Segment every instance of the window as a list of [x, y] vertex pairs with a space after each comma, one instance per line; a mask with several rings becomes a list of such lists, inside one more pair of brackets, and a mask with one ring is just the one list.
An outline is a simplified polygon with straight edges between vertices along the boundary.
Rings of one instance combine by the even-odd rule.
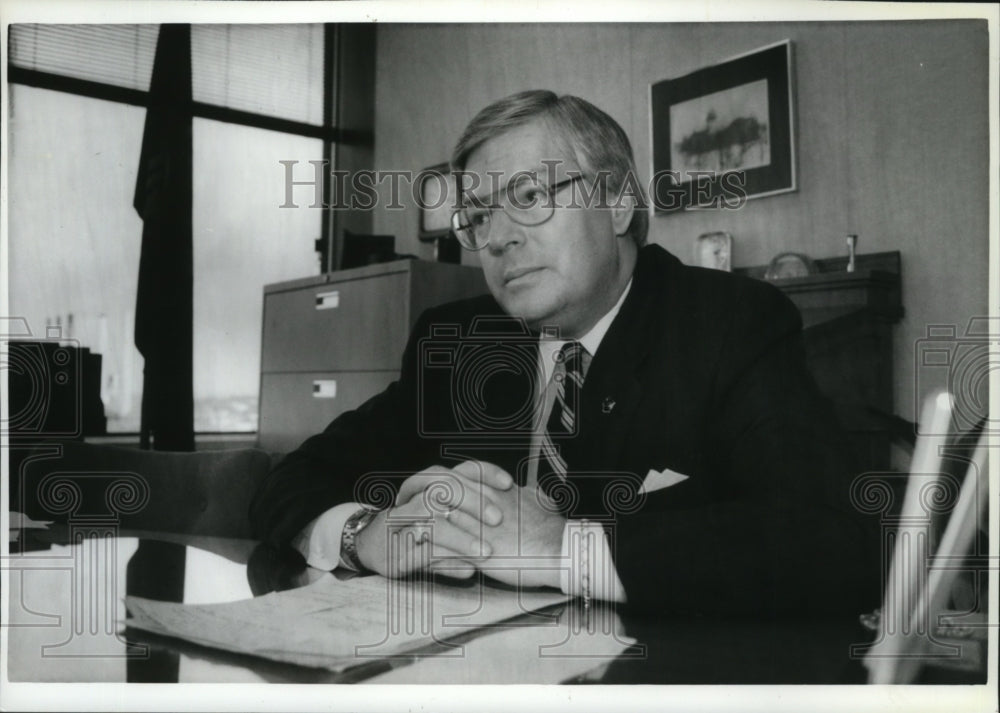
[[194, 120], [194, 382], [196, 431], [256, 431], [260, 362], [263, 285], [318, 273], [319, 265], [313, 242], [320, 236], [320, 211], [302, 203], [295, 209], [277, 207], [284, 201], [284, 167], [277, 162], [282, 159], [306, 161], [323, 157], [321, 140], [202, 119]]
[[149, 89], [159, 25], [53, 25], [19, 24], [11, 26], [9, 64], [22, 68], [106, 84], [145, 92]]
[[[132, 206], [158, 25], [13, 25], [9, 53], [10, 178], [9, 213], [10, 295], [13, 316], [26, 316], [35, 334], [44, 334], [46, 326], [61, 325], [63, 335], [103, 355], [102, 394], [110, 432], [138, 432], [143, 361], [133, 344], [134, 314], [142, 223]], [[330, 153], [334, 127], [324, 127], [325, 85], [325, 30], [323, 25], [206, 25], [192, 27], [192, 87], [195, 109], [193, 153], [194, 175], [194, 387], [196, 432], [256, 431], [263, 285], [318, 273], [319, 265], [313, 243], [323, 232], [323, 210], [277, 208], [284, 200], [284, 169], [278, 160], [314, 161]]]
[[142, 383], [142, 358], [133, 345], [134, 309], [143, 223], [132, 207], [145, 112], [139, 107], [26, 86], [10, 86], [9, 215], [9, 288], [11, 316], [26, 318], [34, 336], [45, 337], [47, 326], [61, 326], [61, 334], [102, 355], [102, 397], [110, 431], [138, 431]]
[[192, 27], [192, 88], [194, 101], [318, 125], [323, 124], [323, 25], [201, 25]]

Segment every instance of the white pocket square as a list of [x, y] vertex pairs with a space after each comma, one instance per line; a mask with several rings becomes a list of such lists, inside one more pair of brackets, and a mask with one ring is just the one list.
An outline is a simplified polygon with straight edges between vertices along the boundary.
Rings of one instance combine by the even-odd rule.
[[640, 493], [646, 494], [675, 485], [689, 478], [689, 476], [667, 469], [660, 472], [651, 469], [645, 478], [643, 483], [640, 489]]

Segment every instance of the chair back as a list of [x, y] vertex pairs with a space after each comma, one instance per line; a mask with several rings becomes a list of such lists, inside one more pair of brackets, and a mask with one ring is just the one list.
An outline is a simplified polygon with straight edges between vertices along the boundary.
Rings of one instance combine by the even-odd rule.
[[250, 501], [257, 487], [270, 468], [271, 456], [263, 450], [247, 449], [183, 453], [152, 451], [76, 442], [36, 445], [19, 461], [15, 472], [11, 472], [11, 510], [21, 511], [34, 519], [62, 522], [107, 521], [125, 528], [198, 535], [247, 538], [251, 536], [248, 514]]

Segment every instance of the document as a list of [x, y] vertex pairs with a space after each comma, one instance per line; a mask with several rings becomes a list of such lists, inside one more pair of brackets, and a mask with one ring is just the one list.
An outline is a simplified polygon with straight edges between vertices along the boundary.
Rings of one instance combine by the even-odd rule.
[[565, 607], [556, 625], [546, 630], [535, 627], [517, 627], [489, 629], [486, 634], [464, 644], [461, 656], [437, 656], [421, 658], [410, 665], [395, 667], [368, 679], [368, 683], [387, 684], [539, 684], [599, 682], [610, 664], [618, 658], [645, 658], [643, 648], [637, 648], [635, 639], [627, 636], [617, 627], [607, 627], [609, 610], [603, 609], [596, 614], [593, 626], [578, 626], [573, 617], [581, 614], [571, 607]]
[[371, 576], [340, 580], [327, 572], [318, 580], [301, 588], [228, 603], [192, 605], [156, 601], [135, 596], [127, 596], [128, 626], [233, 652], [255, 655], [273, 660], [339, 671], [381, 658], [411, 655], [414, 651], [466, 635], [472, 630], [525, 616], [527, 620], [509, 623], [523, 626], [532, 622], [555, 623], [553, 617], [537, 611], [569, 599], [559, 591], [519, 591], [478, 582], [451, 584], [435, 580], [403, 581]]

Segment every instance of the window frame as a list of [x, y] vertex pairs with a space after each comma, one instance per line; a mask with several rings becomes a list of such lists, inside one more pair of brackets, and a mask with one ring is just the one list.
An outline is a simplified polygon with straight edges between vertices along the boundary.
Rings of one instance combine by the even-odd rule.
[[[353, 145], [370, 146], [374, 144], [373, 131], [342, 129], [336, 125], [337, 96], [339, 92], [338, 65], [341, 25], [334, 23], [323, 23], [323, 124], [319, 125], [197, 101], [192, 102], [192, 117], [320, 139], [323, 143], [323, 158], [327, 166], [333, 166], [338, 145]], [[16, 84], [147, 108], [149, 104], [149, 91], [137, 89], [40, 70], [31, 69], [8, 62], [7, 69], [7, 84]], [[334, 216], [333, 208], [324, 208], [321, 212], [321, 236], [326, 245], [327, 260], [320, 270], [324, 272], [333, 270], [336, 251]], [[195, 437], [221, 438], [256, 439], [258, 431], [196, 431]], [[108, 438], [118, 440], [140, 436], [139, 431], [108, 434]], [[323, 187], [324, 206], [330, 206], [332, 186], [330, 181], [325, 181]]]

